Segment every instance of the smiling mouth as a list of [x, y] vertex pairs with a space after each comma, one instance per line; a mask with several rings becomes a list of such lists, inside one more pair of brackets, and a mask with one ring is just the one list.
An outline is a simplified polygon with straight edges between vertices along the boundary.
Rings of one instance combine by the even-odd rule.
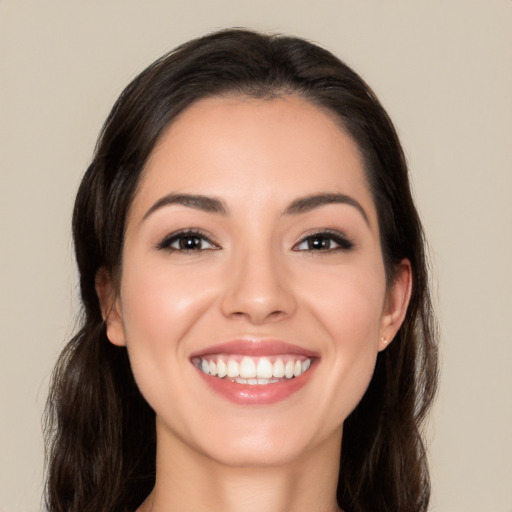
[[216, 355], [196, 357], [193, 360], [194, 365], [205, 374], [210, 376], [240, 384], [251, 385], [265, 385], [285, 382], [300, 376], [310, 369], [312, 359], [298, 355], [265, 356], [261, 357], [252, 357], [241, 355], [232, 355], [216, 354]]
[[209, 390], [238, 405], [245, 406], [264, 406], [278, 403], [285, 400], [306, 387], [318, 365], [320, 355], [306, 348], [275, 339], [259, 340], [239, 339], [211, 346], [191, 355], [190, 360]]

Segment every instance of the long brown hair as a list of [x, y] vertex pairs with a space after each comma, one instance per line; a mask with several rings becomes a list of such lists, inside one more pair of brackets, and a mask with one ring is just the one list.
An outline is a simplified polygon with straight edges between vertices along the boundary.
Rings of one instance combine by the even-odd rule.
[[326, 50], [301, 39], [284, 36], [269, 36], [245, 30], [225, 30], [188, 42], [155, 62], [128, 85], [112, 109], [100, 135], [94, 156], [79, 188], [73, 216], [73, 232], [83, 307], [81, 328], [65, 348], [54, 371], [46, 418], [48, 467], [46, 502], [49, 512], [134, 512], [155, 485], [155, 415], [136, 387], [125, 348], [115, 347], [108, 341], [95, 288], [95, 276], [101, 267], [113, 273], [120, 268], [126, 217], [146, 162], [164, 129], [191, 104], [201, 98], [230, 94], [264, 98], [282, 94], [296, 94], [334, 115], [357, 144], [363, 156], [366, 175], [378, 214], [382, 249], [388, 280], [392, 280], [396, 264], [406, 257], [411, 261], [413, 277], [412, 296], [404, 323], [390, 347], [379, 354], [373, 379], [362, 401], [345, 422], [337, 498], [345, 512], [426, 512], [430, 494], [429, 476], [420, 426], [432, 401], [437, 383], [437, 357], [435, 323], [430, 301], [424, 237], [410, 191], [406, 161], [393, 125], [372, 91], [357, 74]]

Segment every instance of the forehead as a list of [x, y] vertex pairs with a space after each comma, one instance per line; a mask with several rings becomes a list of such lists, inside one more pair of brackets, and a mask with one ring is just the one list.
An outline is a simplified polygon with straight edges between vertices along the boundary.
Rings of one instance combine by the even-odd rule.
[[202, 193], [245, 204], [259, 198], [259, 203], [270, 200], [284, 204], [298, 196], [319, 193], [331, 192], [354, 195], [373, 213], [373, 203], [367, 185], [361, 156], [357, 145], [331, 114], [296, 96], [285, 96], [271, 99], [257, 99], [241, 97], [217, 97], [200, 100], [187, 109], [167, 128], [148, 160], [133, 207], [148, 207], [149, 203], [170, 192]]

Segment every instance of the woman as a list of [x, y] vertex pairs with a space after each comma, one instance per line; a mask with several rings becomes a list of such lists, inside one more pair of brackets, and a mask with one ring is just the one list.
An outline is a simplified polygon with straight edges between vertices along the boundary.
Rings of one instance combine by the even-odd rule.
[[436, 347], [421, 226], [410, 193], [405, 159], [391, 121], [363, 80], [327, 51], [299, 39], [229, 29], [189, 42], [152, 64], [125, 89], [105, 123], [93, 160], [81, 184], [75, 204], [73, 230], [84, 310], [83, 326], [64, 351], [55, 372], [47, 415], [50, 436], [47, 505], [51, 512], [208, 510], [325, 511], [426, 511], [430, 489], [420, 425], [433, 398], [436, 382]]

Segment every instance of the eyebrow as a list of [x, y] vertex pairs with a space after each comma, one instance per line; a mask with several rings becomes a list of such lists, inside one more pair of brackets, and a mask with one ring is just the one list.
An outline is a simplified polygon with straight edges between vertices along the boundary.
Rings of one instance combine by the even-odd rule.
[[227, 215], [227, 209], [222, 201], [211, 197], [201, 195], [181, 194], [168, 194], [154, 203], [145, 214], [142, 220], [144, 220], [154, 212], [163, 207], [176, 204], [203, 211], [209, 213], [213, 213]]
[[292, 215], [303, 214], [326, 205], [333, 204], [346, 204], [351, 206], [358, 210], [368, 225], [369, 225], [369, 219], [367, 213], [359, 202], [350, 196], [344, 194], [334, 193], [321, 193], [308, 196], [294, 200], [284, 212], [285, 215]]
[[[208, 196], [192, 194], [177, 194], [171, 193], [161, 198], [154, 203], [145, 214], [142, 220], [143, 221], [158, 209], [171, 205], [176, 204], [210, 213], [228, 215], [228, 210], [223, 201]], [[344, 194], [334, 193], [321, 193], [307, 196], [295, 200], [284, 210], [284, 215], [297, 215], [305, 213], [330, 204], [346, 204], [351, 206], [358, 210], [369, 226], [369, 220], [366, 212], [359, 202], [350, 196]]]

